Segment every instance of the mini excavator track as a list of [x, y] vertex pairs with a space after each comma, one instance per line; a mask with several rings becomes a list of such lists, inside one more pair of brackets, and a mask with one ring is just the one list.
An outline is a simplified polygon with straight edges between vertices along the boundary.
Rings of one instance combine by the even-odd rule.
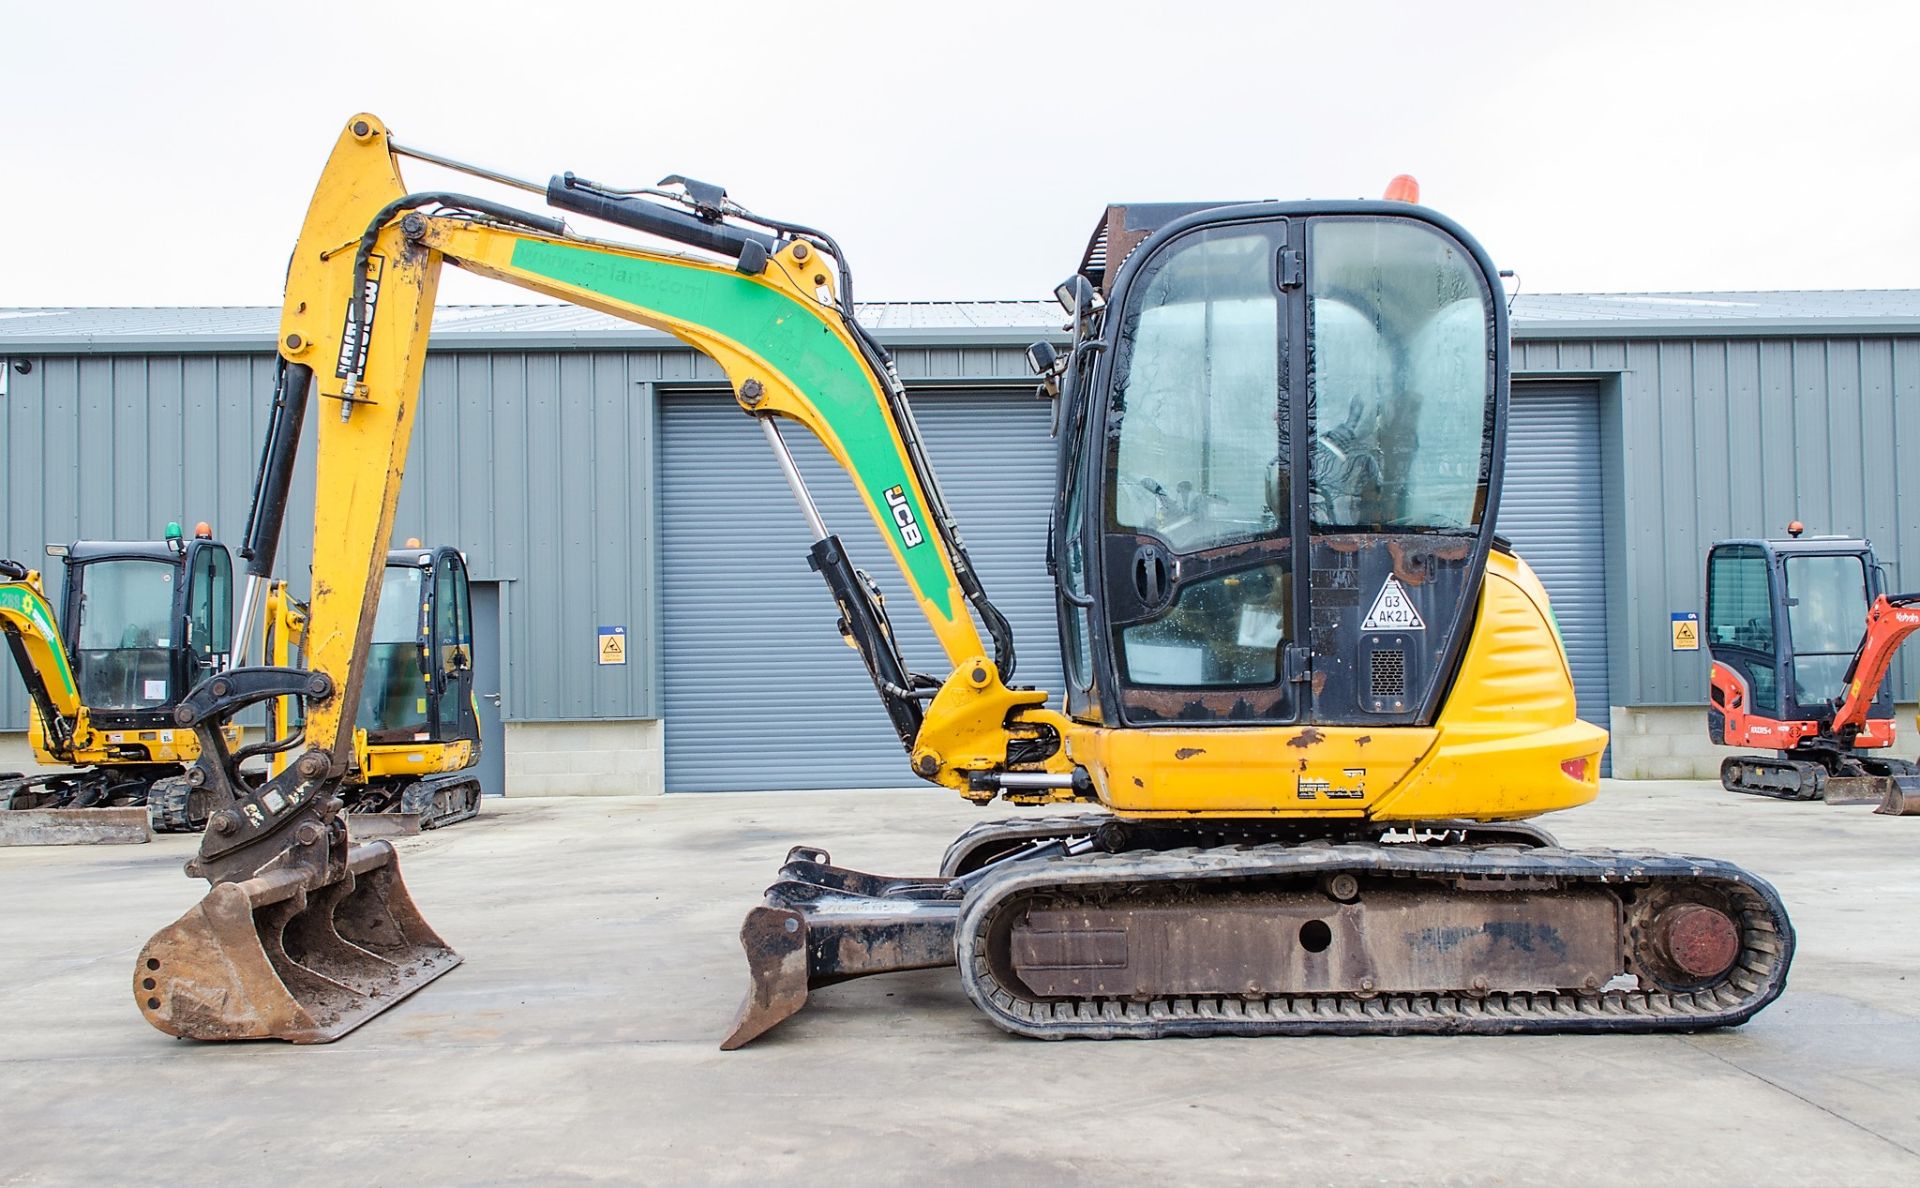
[[[799, 846], [741, 931], [754, 981], [724, 1047], [740, 1047], [801, 1008], [810, 989], [871, 974], [958, 963], [965, 992], [999, 1027], [1041, 1039], [1224, 1035], [1543, 1033], [1692, 1031], [1740, 1024], [1781, 994], [1795, 941], [1786, 911], [1770, 885], [1726, 862], [1652, 853], [1562, 849], [1530, 824], [1442, 822], [1351, 838], [1194, 846], [1199, 829], [1087, 814], [980, 825], [956, 839], [937, 878], [887, 878], [831, 866], [826, 852]], [[1189, 845], [1104, 851], [1119, 829], [1138, 842], [1187, 833]]]

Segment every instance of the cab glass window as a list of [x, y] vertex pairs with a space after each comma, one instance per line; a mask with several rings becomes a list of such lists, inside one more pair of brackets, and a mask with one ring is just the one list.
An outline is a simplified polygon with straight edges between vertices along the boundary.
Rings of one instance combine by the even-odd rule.
[[224, 663], [231, 651], [232, 615], [231, 600], [232, 592], [231, 559], [222, 547], [201, 547], [197, 552], [190, 577], [188, 618], [194, 654], [202, 664]]
[[1276, 226], [1222, 227], [1190, 234], [1159, 253], [1135, 289], [1117, 351], [1107, 459], [1108, 521], [1113, 529], [1151, 533], [1179, 552], [1276, 534], [1286, 513], [1278, 472], [1287, 449], [1280, 376], [1281, 304], [1274, 282], [1274, 260], [1285, 230]]
[[91, 707], [122, 710], [155, 708], [167, 704], [171, 697], [170, 651], [174, 644], [176, 565], [159, 559], [95, 560], [84, 565], [79, 623], [74, 644], [76, 677], [83, 700]]
[[437, 570], [435, 604], [438, 682], [441, 693], [438, 709], [442, 738], [458, 735], [461, 707], [466, 695], [465, 685], [457, 679], [471, 668], [470, 610], [464, 568], [456, 557], [449, 556], [442, 559]]
[[428, 589], [424, 571], [414, 566], [388, 566], [383, 576], [356, 725], [368, 731], [369, 740], [376, 743], [421, 741], [429, 730], [429, 695], [421, 664], [421, 628]]
[[1709, 566], [1709, 607], [1707, 628], [1710, 644], [1744, 648], [1771, 655], [1775, 648], [1767, 561], [1763, 550], [1750, 546], [1727, 546], [1713, 551]]
[[1359, 531], [1477, 531], [1485, 510], [1490, 470], [1494, 396], [1490, 298], [1478, 265], [1458, 243], [1430, 227], [1408, 220], [1321, 220], [1312, 222], [1308, 242], [1308, 382], [1311, 429], [1310, 509], [1315, 529]]
[[1794, 654], [1795, 699], [1804, 705], [1828, 702], [1844, 695], [1846, 673], [1863, 637], [1868, 607], [1866, 571], [1860, 556], [1788, 556], [1785, 567], [1789, 628]]
[[1279, 648], [1284, 638], [1289, 582], [1284, 567], [1272, 565], [1184, 584], [1169, 611], [1150, 622], [1121, 629], [1126, 678], [1133, 685], [1185, 687], [1268, 686], [1278, 680]]

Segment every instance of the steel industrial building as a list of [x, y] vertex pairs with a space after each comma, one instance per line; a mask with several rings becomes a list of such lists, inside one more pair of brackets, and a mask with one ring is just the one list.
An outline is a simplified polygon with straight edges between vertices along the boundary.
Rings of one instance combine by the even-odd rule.
[[[474, 576], [481, 650], [497, 629], [497, 674], [481, 663], [505, 719], [505, 785], [512, 794], [904, 786], [913, 780], [855, 656], [839, 641], [828, 596], [805, 564], [806, 530], [759, 435], [732, 402], [714, 365], [660, 334], [567, 306], [464, 306], [439, 310], [396, 534], [462, 547]], [[1715, 537], [1776, 533], [1789, 521], [1871, 537], [1902, 589], [1920, 577], [1920, 291], [1521, 296], [1514, 305], [1514, 412], [1501, 529], [1545, 577], [1572, 657], [1583, 715], [1614, 727], [1613, 772], [1637, 777], [1710, 774], [1719, 759], [1704, 737], [1705, 653], [1673, 650], [1672, 615], [1702, 609], [1703, 552]], [[158, 536], [167, 520], [207, 520], [229, 541], [240, 535], [273, 379], [274, 308], [0, 309], [0, 557], [40, 560], [46, 542]], [[1022, 650], [1018, 682], [1059, 687], [1059, 660], [1043, 546], [1054, 475], [1048, 408], [1034, 398], [1023, 347], [1059, 331], [1051, 303], [901, 303], [863, 308], [861, 317], [896, 354], [943, 486], [990, 592], [1013, 621]], [[847, 482], [803, 433], [789, 434], [830, 524], [888, 587], [888, 558]], [[25, 693], [0, 680], [0, 769], [24, 763]], [[305, 575], [311, 469], [297, 484], [282, 572]], [[897, 616], [911, 661], [934, 662], [932, 639], [909, 613]], [[1898, 697], [1911, 703], [1920, 666], [1909, 656], [1896, 671]], [[626, 663], [601, 664], [601, 638], [620, 628]], [[1900, 753], [1914, 753], [1909, 706]]]

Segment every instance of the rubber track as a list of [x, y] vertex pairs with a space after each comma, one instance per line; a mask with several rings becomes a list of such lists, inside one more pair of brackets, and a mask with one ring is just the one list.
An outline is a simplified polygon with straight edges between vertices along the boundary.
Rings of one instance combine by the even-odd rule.
[[[1149, 854], [1092, 854], [1008, 864], [985, 878], [969, 895], [956, 929], [957, 960], [966, 993], [996, 1024], [1013, 1033], [1040, 1038], [1156, 1038], [1170, 1036], [1484, 1034], [1695, 1031], [1743, 1023], [1782, 992], [1794, 945], [1793, 931], [1778, 895], [1769, 884], [1727, 862], [1652, 853], [1456, 846], [1338, 844], [1178, 850]], [[1617, 886], [1706, 880], [1737, 904], [1742, 946], [1729, 977], [1717, 986], [1688, 993], [1640, 989], [1573, 992], [1412, 993], [1170, 997], [1149, 1001], [1035, 999], [996, 980], [987, 959], [986, 938], [999, 910], [1017, 907], [1033, 892], [1252, 877], [1322, 876], [1343, 871], [1369, 877], [1549, 878]]]
[[204, 831], [207, 821], [204, 817], [196, 821], [189, 816], [192, 794], [197, 790], [183, 777], [169, 777], [156, 781], [150, 788], [147, 801], [150, 825], [156, 833], [199, 833]]

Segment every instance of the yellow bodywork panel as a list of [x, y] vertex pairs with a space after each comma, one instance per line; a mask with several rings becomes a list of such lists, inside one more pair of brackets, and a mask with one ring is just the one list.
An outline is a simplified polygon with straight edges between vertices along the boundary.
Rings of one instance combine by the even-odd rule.
[[370, 744], [365, 741], [365, 730], [356, 732], [356, 751], [362, 775], [371, 778], [390, 776], [416, 776], [464, 770], [474, 762], [474, 744], [469, 740], [460, 740], [448, 743], [392, 744]]
[[[1547, 613], [1547, 598], [1535, 575], [1517, 557], [1493, 553], [1461, 671], [1433, 728], [1284, 726], [1208, 728], [1168, 726], [1116, 729], [1075, 724], [1066, 737], [1068, 754], [1092, 773], [1100, 800], [1115, 812], [1130, 817], [1243, 816], [1406, 820], [1521, 818], [1585, 803], [1594, 797], [1607, 732], [1577, 719], [1570, 670]], [[1578, 778], [1562, 769], [1562, 762], [1587, 759]]]

